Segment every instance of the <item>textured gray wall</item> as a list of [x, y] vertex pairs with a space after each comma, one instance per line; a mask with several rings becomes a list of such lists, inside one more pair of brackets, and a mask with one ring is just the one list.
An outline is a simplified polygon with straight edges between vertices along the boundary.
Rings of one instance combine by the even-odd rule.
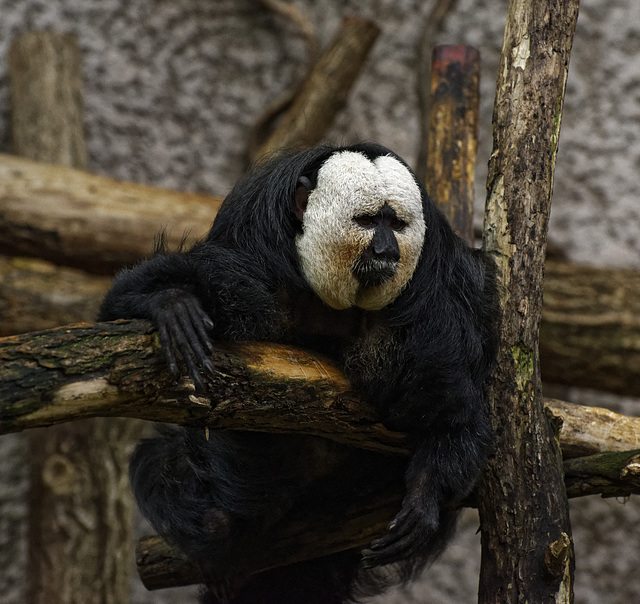
[[[92, 170], [106, 175], [168, 187], [224, 194], [243, 171], [248, 131], [263, 108], [304, 72], [304, 47], [298, 33], [282, 19], [266, 12], [253, 0], [0, 0], [0, 151], [9, 151], [6, 52], [11, 41], [25, 31], [47, 28], [77, 34], [85, 59], [86, 130]], [[573, 260], [602, 265], [640, 266], [640, 22], [640, 4], [632, 0], [583, 0], [571, 63], [556, 174], [550, 237]], [[340, 115], [329, 137], [338, 143], [371, 138], [392, 147], [411, 163], [416, 158], [418, 121], [415, 70], [421, 27], [432, 2], [417, 0], [373, 0], [366, 3], [353, 0], [294, 0], [316, 24], [323, 45], [331, 39], [345, 13], [363, 14], [375, 18], [384, 30], [344, 112]], [[637, 602], [640, 592], [638, 544], [640, 507], [635, 499], [625, 504], [591, 498], [571, 503], [577, 553], [577, 602], [583, 604]], [[506, 0], [460, 0], [437, 43], [469, 43], [480, 49], [483, 57], [482, 110], [477, 185], [478, 221], [484, 197], [485, 165], [491, 149], [490, 123], [497, 65], [507, 4]], [[24, 443], [20, 435], [0, 438], [0, 514], [0, 601], [10, 604], [21, 602], [24, 582]], [[386, 598], [388, 602], [418, 601], [417, 596], [442, 604], [474, 602], [479, 563], [476, 515], [467, 512], [458, 537], [440, 562], [428, 571], [423, 587]], [[137, 584], [133, 602], [190, 601], [184, 592], [149, 595]], [[609, 399], [608, 404], [637, 415], [638, 402]], [[604, 397], [571, 391], [563, 395], [601, 405]]]

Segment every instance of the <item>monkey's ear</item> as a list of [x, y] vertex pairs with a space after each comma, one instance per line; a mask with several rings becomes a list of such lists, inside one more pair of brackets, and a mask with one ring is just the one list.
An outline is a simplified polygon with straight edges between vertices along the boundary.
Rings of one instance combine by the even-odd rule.
[[302, 175], [298, 180], [294, 197], [294, 212], [297, 218], [302, 222], [304, 213], [306, 209], [308, 201], [309, 193], [312, 187], [310, 179]]

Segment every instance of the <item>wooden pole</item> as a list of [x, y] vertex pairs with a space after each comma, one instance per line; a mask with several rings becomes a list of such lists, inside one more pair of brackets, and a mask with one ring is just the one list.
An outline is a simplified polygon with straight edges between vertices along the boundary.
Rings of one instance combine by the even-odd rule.
[[434, 49], [431, 73], [431, 92], [426, 179], [425, 186], [457, 233], [469, 243], [473, 244], [473, 200], [478, 126], [480, 53], [471, 46], [438, 46]]
[[[405, 436], [385, 429], [375, 412], [355, 396], [348, 382], [333, 363], [321, 356], [277, 344], [251, 342], [217, 345], [211, 359], [218, 375], [207, 397], [196, 397], [188, 381], [177, 385], [168, 372], [153, 328], [149, 322], [123, 322], [71, 325], [41, 332], [0, 338], [0, 435], [90, 417], [126, 417], [227, 430], [270, 430], [285, 433], [304, 433], [329, 438], [344, 444], [390, 454], [407, 454]], [[640, 446], [640, 418], [623, 416], [606, 409], [546, 399], [546, 414], [554, 419], [565, 459], [607, 452], [631, 450]]]
[[73, 35], [33, 32], [24, 35], [11, 46], [9, 57], [9, 70], [11, 105], [12, 147], [16, 154], [70, 167], [85, 168], [87, 164], [87, 154], [84, 137], [81, 60]]
[[538, 354], [538, 335], [542, 302], [542, 286], [548, 222], [554, 170], [570, 52], [578, 11], [578, 0], [510, 0], [494, 105], [494, 147], [489, 166], [484, 236], [484, 249], [495, 258], [498, 270], [501, 311], [501, 340], [497, 366], [486, 388], [496, 435], [495, 450], [479, 486], [479, 508], [482, 532], [482, 557], [479, 593], [480, 604], [537, 602], [572, 603], [574, 561], [571, 533], [561, 457], [552, 428], [544, 412]]
[[[141, 422], [119, 419], [95, 419], [29, 432], [30, 451], [29, 566], [27, 601], [33, 604], [123, 604], [129, 601], [131, 566], [133, 500], [128, 485], [128, 457], [140, 434]], [[18, 39], [10, 49], [8, 66], [11, 86], [13, 148], [16, 152], [33, 159], [85, 169], [87, 161], [83, 131], [81, 56], [74, 37], [47, 32], [32, 32]], [[36, 246], [39, 234], [33, 233]]]

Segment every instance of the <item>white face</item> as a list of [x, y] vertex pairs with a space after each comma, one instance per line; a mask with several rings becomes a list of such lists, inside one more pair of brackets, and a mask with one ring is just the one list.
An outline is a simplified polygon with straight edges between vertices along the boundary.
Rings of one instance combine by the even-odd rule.
[[[355, 306], [368, 310], [378, 310], [390, 304], [408, 284], [416, 268], [424, 241], [425, 229], [420, 190], [408, 169], [394, 157], [380, 156], [371, 161], [361, 153], [350, 151], [334, 153], [319, 169], [316, 187], [310, 192], [302, 226], [303, 232], [295, 239], [302, 271], [307, 281], [322, 300], [334, 309], [345, 309]], [[375, 230], [358, 225], [353, 218], [364, 215], [376, 216], [386, 203], [407, 226], [394, 234], [401, 254], [394, 276], [379, 285], [363, 286], [353, 272], [354, 263], [371, 242]]]

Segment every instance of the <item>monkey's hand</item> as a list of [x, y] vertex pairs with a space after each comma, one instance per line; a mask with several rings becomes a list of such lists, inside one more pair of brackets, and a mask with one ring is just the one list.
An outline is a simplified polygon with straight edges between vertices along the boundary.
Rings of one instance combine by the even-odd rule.
[[372, 543], [369, 549], [363, 552], [365, 568], [397, 562], [409, 562], [414, 569], [420, 568], [440, 554], [454, 531], [457, 517], [463, 500], [470, 494], [481, 472], [490, 442], [490, 432], [483, 414], [479, 409], [477, 416], [467, 423], [458, 425], [456, 429], [444, 425], [432, 430], [412, 454], [405, 477], [406, 493], [401, 510], [390, 524], [386, 535]]
[[210, 337], [214, 324], [196, 296], [181, 289], [173, 288], [154, 293], [149, 303], [152, 316], [157, 327], [161, 344], [170, 370], [176, 379], [180, 376], [179, 359], [183, 362], [198, 391], [203, 393], [206, 389], [203, 380], [203, 375], [215, 373], [209, 356], [213, 350]]
[[444, 545], [449, 535], [449, 520], [446, 513], [442, 519], [437, 500], [424, 489], [429, 487], [418, 481], [408, 486], [408, 491], [403, 501], [402, 508], [389, 525], [387, 534], [371, 543], [370, 548], [363, 551], [363, 567], [370, 568], [405, 561], [416, 561], [417, 566], [438, 554]]

